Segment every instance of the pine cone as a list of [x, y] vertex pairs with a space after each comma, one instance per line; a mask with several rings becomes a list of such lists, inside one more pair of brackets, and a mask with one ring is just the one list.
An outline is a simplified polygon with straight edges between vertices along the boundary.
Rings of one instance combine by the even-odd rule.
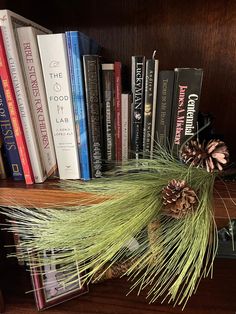
[[173, 180], [168, 183], [168, 185], [163, 189], [162, 193], [163, 199], [163, 203], [164, 205], [163, 210], [165, 214], [174, 218], [179, 219], [185, 217], [185, 216], [193, 211], [197, 201], [197, 197], [195, 192], [188, 186], [187, 186], [185, 181], [183, 180]]
[[227, 147], [223, 141], [217, 140], [211, 140], [206, 144], [202, 144], [197, 140], [192, 140], [186, 144], [183, 148], [181, 154], [181, 158], [186, 164], [190, 164], [197, 167], [201, 167], [206, 168], [207, 172], [212, 172], [216, 169], [223, 170], [222, 164], [223, 166], [228, 162], [229, 153]]

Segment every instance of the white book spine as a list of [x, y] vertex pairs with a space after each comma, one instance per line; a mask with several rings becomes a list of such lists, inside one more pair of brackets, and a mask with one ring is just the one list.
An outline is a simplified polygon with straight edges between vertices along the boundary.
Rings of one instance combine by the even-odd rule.
[[159, 61], [157, 60], [155, 60], [154, 72], [154, 76], [153, 93], [153, 103], [152, 120], [151, 138], [150, 156], [151, 160], [153, 158], [154, 146], [155, 131], [156, 125], [155, 127], [156, 122], [156, 118], [157, 98], [157, 91], [158, 81], [158, 77]]
[[42, 32], [29, 26], [30, 27], [23, 27], [17, 28], [17, 32], [19, 40], [19, 45], [23, 63], [29, 97], [29, 102], [32, 114], [33, 121], [38, 139], [40, 150], [47, 176], [49, 176], [54, 173], [57, 167], [56, 158], [50, 123], [46, 94], [38, 48], [37, 39], [37, 34], [42, 34]]
[[131, 99], [130, 94], [122, 94], [121, 97], [121, 121], [122, 135], [121, 139], [122, 143], [122, 162], [124, 162], [128, 161], [129, 157], [130, 132], [130, 128], [131, 120], [130, 122], [131, 103]]
[[65, 36], [64, 34], [53, 34], [49, 35], [37, 35], [41, 60], [48, 102], [49, 111], [58, 166], [60, 179], [80, 179], [80, 173], [78, 149], [74, 117], [71, 90], [69, 72], [69, 68], [67, 54]]
[[15, 32], [17, 27], [27, 25], [32, 25], [40, 29], [44, 32], [49, 32], [49, 31], [35, 23], [16, 14], [8, 10], [0, 10], [0, 24], [2, 31], [6, 53], [10, 70], [15, 93], [20, 115], [27, 147], [29, 153], [31, 165], [33, 170], [34, 177], [36, 184], [44, 181], [46, 177], [46, 174], [43, 168], [42, 161], [35, 132], [32, 121], [30, 109], [28, 101], [28, 97], [26, 92], [24, 79], [20, 62], [17, 47], [16, 36]]

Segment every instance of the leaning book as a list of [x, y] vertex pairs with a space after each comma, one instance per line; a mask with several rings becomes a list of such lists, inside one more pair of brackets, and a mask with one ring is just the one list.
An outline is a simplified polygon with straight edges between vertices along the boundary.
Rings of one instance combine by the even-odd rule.
[[9, 167], [9, 171], [14, 180], [18, 181], [19, 180], [24, 180], [24, 178], [23, 169], [21, 164], [20, 157], [14, 132], [12, 124], [10, 117], [9, 109], [8, 108], [4, 91], [2, 83], [2, 81], [0, 78], [0, 135], [2, 136], [3, 144], [3, 145], [5, 149], [5, 153]]
[[15, 93], [17, 104], [19, 109], [20, 117], [22, 124], [23, 130], [32, 168], [35, 182], [39, 183], [44, 181], [46, 177], [41, 158], [37, 138], [33, 124], [29, 103], [28, 97], [25, 85], [21, 62], [19, 57], [18, 50], [18, 46], [16, 34], [16, 30], [18, 27], [31, 25], [40, 30], [44, 33], [49, 33], [50, 31], [43, 27], [19, 15], [8, 10], [0, 10], [0, 24], [2, 31], [5, 48], [10, 71]]
[[52, 130], [54, 141], [59, 174], [60, 179], [80, 179], [80, 171], [78, 147], [77, 143], [75, 123], [69, 73], [69, 68], [66, 45], [65, 34], [52, 34], [48, 35], [37, 35], [45, 85]]
[[34, 177], [29, 156], [22, 125], [19, 112], [19, 108], [18, 108], [15, 95], [13, 86], [7, 61], [7, 58], [5, 50], [2, 36], [2, 32], [0, 30], [0, 73], [1, 79], [6, 101], [8, 108], [13, 129], [22, 166], [26, 184], [34, 184]]
[[47, 101], [46, 94], [38, 48], [37, 39], [37, 34], [42, 34], [42, 31], [29, 26], [27, 27], [23, 27], [17, 28], [17, 32], [19, 40], [19, 44], [23, 65], [23, 71], [25, 75], [27, 88], [29, 93], [29, 102], [39, 145], [43, 166], [48, 177], [52, 175], [57, 168], [56, 158], [50, 122]]

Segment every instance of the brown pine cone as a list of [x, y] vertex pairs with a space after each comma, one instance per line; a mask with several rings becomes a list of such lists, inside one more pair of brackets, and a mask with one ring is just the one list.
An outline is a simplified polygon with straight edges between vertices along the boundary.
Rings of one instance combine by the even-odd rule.
[[181, 153], [181, 157], [183, 161], [187, 164], [193, 165], [193, 166], [206, 168], [207, 172], [212, 172], [216, 169], [223, 170], [222, 165], [225, 165], [228, 161], [229, 153], [227, 147], [223, 141], [217, 140], [210, 140], [207, 144], [201, 143], [197, 140], [191, 140], [184, 146]]
[[183, 180], [173, 180], [169, 182], [169, 184], [163, 189], [162, 193], [163, 199], [163, 212], [167, 215], [177, 219], [183, 218], [184, 217], [193, 211], [195, 207], [197, 202], [197, 198], [196, 194], [193, 189], [186, 185], [186, 182]]

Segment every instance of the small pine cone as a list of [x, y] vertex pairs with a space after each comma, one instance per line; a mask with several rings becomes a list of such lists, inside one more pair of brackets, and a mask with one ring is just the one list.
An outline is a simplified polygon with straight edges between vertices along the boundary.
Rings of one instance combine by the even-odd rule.
[[170, 181], [166, 188], [164, 188], [162, 192], [163, 198], [163, 206], [164, 204], [163, 210], [165, 214], [174, 218], [179, 219], [184, 217], [193, 211], [195, 206], [197, 202], [197, 197], [195, 192], [188, 186], [186, 184], [184, 180], [179, 181], [177, 180], [173, 180], [171, 181]]
[[118, 278], [125, 274], [128, 270], [134, 263], [135, 262], [134, 258], [129, 260], [117, 262], [113, 264], [109, 267], [109, 263], [105, 264], [100, 270], [95, 273], [92, 283], [96, 283], [100, 282], [110, 279]]
[[186, 185], [185, 181], [183, 180], [178, 180], [172, 179], [168, 184], [162, 191], [163, 201], [164, 199], [163, 204], [166, 205], [177, 201], [177, 200], [180, 196], [182, 192], [182, 190]]
[[208, 172], [212, 172], [216, 169], [223, 170], [222, 164], [224, 166], [228, 161], [229, 153], [227, 147], [223, 141], [217, 140], [211, 140], [206, 144], [202, 144], [197, 140], [190, 140], [183, 148], [181, 154], [182, 159], [186, 164], [190, 164], [197, 167], [205, 167]]

